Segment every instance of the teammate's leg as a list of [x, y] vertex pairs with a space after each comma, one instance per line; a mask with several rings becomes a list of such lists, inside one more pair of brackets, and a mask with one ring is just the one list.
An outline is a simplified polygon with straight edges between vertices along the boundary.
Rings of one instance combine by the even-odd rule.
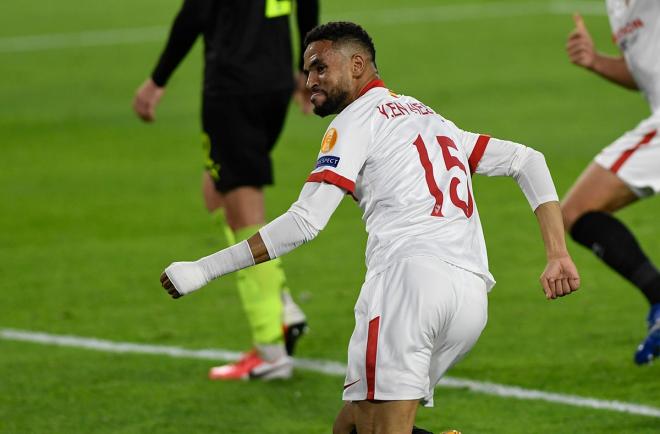
[[596, 163], [592, 162], [579, 177], [564, 198], [561, 205], [565, 229], [570, 232], [576, 221], [587, 212], [596, 211], [612, 213], [636, 201], [638, 197], [619, 177]]
[[590, 249], [609, 266], [640, 289], [652, 307], [648, 316], [649, 336], [640, 346], [635, 356], [635, 361], [640, 364], [646, 363], [660, 354], [660, 273], [642, 250], [635, 237], [625, 225], [611, 214], [616, 211], [638, 200], [638, 196], [615, 174], [595, 163], [591, 163], [573, 186], [562, 203], [562, 210], [566, 229], [575, 241]]

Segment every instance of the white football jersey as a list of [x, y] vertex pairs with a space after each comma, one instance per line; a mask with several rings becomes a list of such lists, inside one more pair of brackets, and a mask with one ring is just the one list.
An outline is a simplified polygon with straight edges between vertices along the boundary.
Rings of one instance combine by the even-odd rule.
[[338, 186], [352, 193], [362, 210], [368, 236], [366, 259], [368, 270], [367, 277], [381, 271], [395, 260], [418, 255], [432, 256], [482, 276], [489, 290], [495, 283], [489, 271], [485, 243], [472, 188], [471, 174], [475, 172], [497, 175], [504, 173], [509, 166], [500, 153], [494, 152], [489, 163], [484, 155], [490, 137], [461, 131], [457, 126], [414, 98], [389, 92], [380, 80], [375, 80], [363, 90], [361, 96], [347, 107], [331, 122], [324, 136], [316, 165], [307, 182], [327, 182]]
[[618, 45], [639, 88], [643, 92], [649, 103], [653, 112], [660, 112], [660, 0], [607, 0], [607, 9], [614, 42]]

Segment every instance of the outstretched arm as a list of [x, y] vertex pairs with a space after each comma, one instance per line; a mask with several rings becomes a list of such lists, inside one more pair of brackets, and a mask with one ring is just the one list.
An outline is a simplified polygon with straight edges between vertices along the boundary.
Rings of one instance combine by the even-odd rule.
[[155, 110], [164, 93], [166, 83], [178, 65], [190, 50], [198, 36], [202, 32], [204, 16], [208, 14], [208, 0], [185, 0], [172, 25], [167, 43], [151, 76], [147, 78], [137, 90], [133, 100], [133, 108], [138, 117], [147, 122], [153, 122], [155, 118]]
[[577, 12], [574, 16], [575, 28], [569, 35], [566, 45], [566, 51], [571, 62], [595, 73], [606, 79], [629, 89], [639, 89], [627, 66], [626, 62], [623, 56], [609, 56], [596, 51], [593, 41], [581, 16]]
[[226, 274], [276, 258], [313, 239], [322, 230], [345, 195], [345, 191], [333, 185], [322, 183], [306, 183], [298, 199], [288, 211], [262, 228], [254, 235], [247, 240], [193, 262], [175, 262], [166, 268], [160, 278], [161, 284], [173, 298], [177, 298], [201, 288], [212, 280]]
[[541, 153], [531, 148], [513, 142], [481, 136], [463, 131], [463, 140], [469, 150], [472, 145], [471, 166], [477, 173], [492, 176], [509, 176], [515, 179], [536, 215], [542, 234], [548, 261], [540, 280], [547, 299], [553, 299], [566, 295], [578, 289], [580, 281], [578, 273], [566, 248], [562, 218], [557, 195], [552, 178], [544, 157]]
[[577, 270], [569, 254], [565, 243], [563, 222], [558, 200], [549, 169], [542, 154], [532, 149], [521, 145], [508, 142], [505, 147], [515, 147], [513, 162], [510, 175], [516, 180], [527, 199], [537, 218], [541, 231], [546, 252], [547, 264], [540, 278], [542, 287], [547, 299], [553, 299], [567, 295], [579, 288], [580, 280]]

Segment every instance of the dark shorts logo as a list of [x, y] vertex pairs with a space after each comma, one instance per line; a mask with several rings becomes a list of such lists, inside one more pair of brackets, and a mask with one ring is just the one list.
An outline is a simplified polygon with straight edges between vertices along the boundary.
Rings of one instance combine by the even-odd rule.
[[340, 157], [332, 156], [322, 156], [317, 160], [316, 167], [317, 168], [325, 166], [329, 166], [335, 168], [336, 168], [340, 159]]

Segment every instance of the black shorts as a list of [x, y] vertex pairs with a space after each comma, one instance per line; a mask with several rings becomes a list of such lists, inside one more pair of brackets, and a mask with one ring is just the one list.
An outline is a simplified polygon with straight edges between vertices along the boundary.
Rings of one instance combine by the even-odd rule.
[[205, 146], [207, 153], [206, 169], [213, 178], [217, 190], [222, 193], [244, 186], [262, 187], [273, 183], [273, 175], [270, 153], [274, 146], [283, 127], [292, 91], [291, 88], [272, 92], [249, 95], [224, 95], [221, 100], [204, 101], [202, 112], [202, 122], [205, 135]]

